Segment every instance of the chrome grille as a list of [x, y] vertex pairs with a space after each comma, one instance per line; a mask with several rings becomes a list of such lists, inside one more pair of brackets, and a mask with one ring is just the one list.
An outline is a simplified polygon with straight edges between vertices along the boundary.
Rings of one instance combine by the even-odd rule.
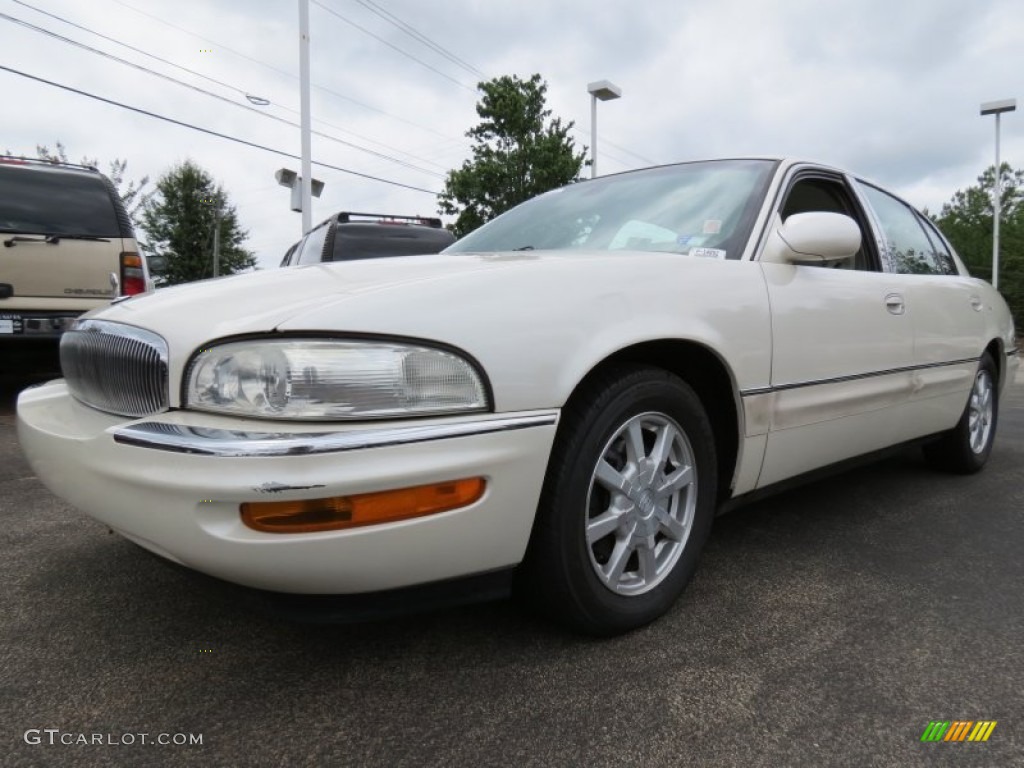
[[168, 410], [168, 351], [166, 342], [157, 334], [127, 325], [97, 320], [81, 320], [61, 337], [60, 354], [62, 371], [71, 392], [76, 399], [99, 410], [125, 416], [144, 416]]

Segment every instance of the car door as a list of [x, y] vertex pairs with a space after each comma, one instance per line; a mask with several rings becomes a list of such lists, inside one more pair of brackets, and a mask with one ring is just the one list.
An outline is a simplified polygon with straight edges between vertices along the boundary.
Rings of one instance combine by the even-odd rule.
[[769, 432], [758, 487], [895, 443], [901, 439], [901, 416], [909, 400], [913, 359], [913, 328], [901, 286], [882, 270], [876, 239], [862, 206], [845, 176], [821, 169], [805, 168], [792, 172], [777, 202], [773, 226], [780, 226], [791, 214], [817, 211], [848, 214], [862, 229], [862, 250], [848, 263], [822, 266], [761, 262], [772, 311], [772, 357], [771, 386], [765, 394], [769, 415]]
[[984, 345], [985, 318], [977, 281], [960, 272], [948, 246], [933, 225], [904, 202], [877, 187], [858, 180], [857, 185], [874, 215], [884, 239], [885, 265], [905, 297], [914, 328], [914, 366], [911, 409], [907, 413], [909, 437], [918, 437], [951, 428], [958, 420], [967, 402], [968, 394]]

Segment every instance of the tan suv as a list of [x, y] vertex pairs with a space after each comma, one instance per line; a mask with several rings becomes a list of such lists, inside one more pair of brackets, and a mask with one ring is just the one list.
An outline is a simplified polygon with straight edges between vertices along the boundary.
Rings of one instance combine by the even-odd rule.
[[94, 168], [0, 155], [0, 346], [22, 340], [56, 338], [82, 313], [106, 304], [115, 298], [144, 292], [152, 286], [144, 256], [140, 253], [129, 216], [111, 182]]

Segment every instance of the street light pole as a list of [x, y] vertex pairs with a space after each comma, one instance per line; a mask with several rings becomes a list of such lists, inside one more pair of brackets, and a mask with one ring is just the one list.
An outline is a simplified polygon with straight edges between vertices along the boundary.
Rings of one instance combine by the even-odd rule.
[[605, 101], [616, 99], [620, 97], [622, 93], [621, 88], [605, 80], [588, 83], [588, 91], [591, 95], [591, 178], [596, 178], [597, 158], [596, 148], [597, 140], [597, 130], [596, 126], [597, 104], [598, 99]]
[[983, 103], [980, 110], [981, 116], [995, 114], [995, 169], [993, 211], [993, 259], [992, 282], [993, 287], [998, 289], [999, 256], [999, 244], [1001, 209], [1001, 172], [1000, 141], [1001, 113], [1016, 111], [1016, 99], [1008, 99], [1006, 100]]
[[312, 180], [311, 159], [311, 120], [310, 97], [310, 49], [309, 26], [309, 0], [299, 0], [300, 45], [301, 157], [301, 192], [302, 236], [311, 230], [311, 184]]
[[221, 217], [221, 202], [220, 197], [218, 194], [215, 198], [215, 215], [213, 245], [213, 277], [219, 277], [220, 261], [220, 239]]

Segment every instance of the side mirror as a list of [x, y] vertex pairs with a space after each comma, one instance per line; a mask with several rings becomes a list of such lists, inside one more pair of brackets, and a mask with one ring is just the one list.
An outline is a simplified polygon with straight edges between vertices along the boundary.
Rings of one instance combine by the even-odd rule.
[[762, 261], [781, 263], [823, 263], [843, 260], [853, 257], [861, 247], [861, 229], [851, 217], [842, 214], [827, 212], [808, 212], [792, 215], [782, 224], [777, 214], [769, 238], [761, 257]]

